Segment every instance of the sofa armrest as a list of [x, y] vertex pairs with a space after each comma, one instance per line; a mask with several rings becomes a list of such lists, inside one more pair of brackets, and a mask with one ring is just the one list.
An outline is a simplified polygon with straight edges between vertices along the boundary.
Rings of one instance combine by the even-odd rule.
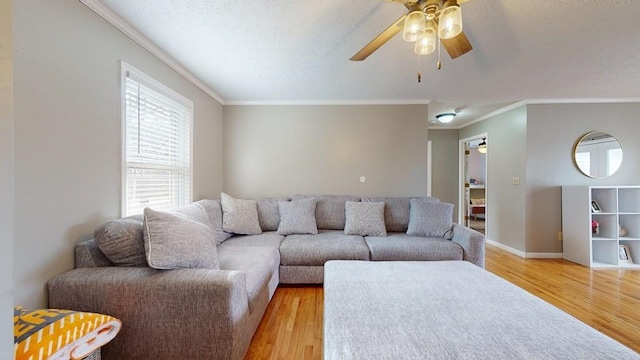
[[458, 224], [454, 224], [453, 229], [453, 236], [452, 241], [460, 245], [463, 249], [463, 259], [472, 263], [484, 269], [485, 261], [485, 236], [482, 234], [476, 231]]
[[49, 307], [108, 314], [120, 319], [123, 325], [120, 334], [101, 351], [103, 359], [145, 358], [152, 359], [195, 359], [214, 358], [237, 359], [243, 357], [245, 349], [238, 349], [233, 340], [235, 332], [242, 331], [246, 326], [249, 312], [244, 272], [235, 271], [197, 269], [157, 270], [146, 267], [103, 267], [99, 268], [79, 268], [57, 276], [48, 282]]

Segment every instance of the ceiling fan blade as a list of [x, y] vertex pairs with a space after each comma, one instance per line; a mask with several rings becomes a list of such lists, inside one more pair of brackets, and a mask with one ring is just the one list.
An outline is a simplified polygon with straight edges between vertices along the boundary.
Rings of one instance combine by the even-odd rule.
[[458, 35], [450, 39], [441, 39], [442, 44], [445, 48], [449, 54], [452, 59], [454, 59], [472, 50], [472, 46], [465, 34], [462, 32]]
[[405, 14], [398, 19], [391, 25], [365, 46], [358, 52], [349, 59], [352, 61], [361, 61], [365, 59], [388, 41], [392, 38], [399, 32], [403, 29], [404, 21], [407, 15]]

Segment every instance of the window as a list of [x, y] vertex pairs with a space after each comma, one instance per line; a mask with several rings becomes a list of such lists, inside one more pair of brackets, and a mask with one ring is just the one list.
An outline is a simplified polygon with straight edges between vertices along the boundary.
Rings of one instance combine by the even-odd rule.
[[191, 134], [193, 106], [192, 102], [123, 62], [122, 67], [123, 101], [123, 217], [142, 213], [147, 206], [157, 210], [167, 210], [181, 206], [191, 202], [192, 196]]
[[582, 172], [586, 174], [590, 174], [591, 172], [591, 152], [589, 151], [584, 151], [582, 152], [576, 152], [575, 156], [575, 160], [579, 168]]
[[617, 148], [613, 149], [608, 149], [607, 151], [608, 167], [607, 172], [607, 176], [614, 174], [620, 167], [622, 162], [622, 157], [623, 153], [621, 148]]

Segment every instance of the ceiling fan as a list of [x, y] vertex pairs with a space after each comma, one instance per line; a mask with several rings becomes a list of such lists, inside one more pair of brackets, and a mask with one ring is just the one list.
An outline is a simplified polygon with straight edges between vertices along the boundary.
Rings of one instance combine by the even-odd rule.
[[452, 59], [456, 58], [472, 50], [471, 44], [462, 30], [462, 21], [460, 4], [470, 0], [384, 0], [388, 2], [403, 3], [409, 12], [403, 15], [349, 59], [353, 61], [361, 61], [365, 59], [402, 30], [404, 40], [415, 43], [414, 50], [417, 55], [428, 55], [436, 50], [438, 37]]

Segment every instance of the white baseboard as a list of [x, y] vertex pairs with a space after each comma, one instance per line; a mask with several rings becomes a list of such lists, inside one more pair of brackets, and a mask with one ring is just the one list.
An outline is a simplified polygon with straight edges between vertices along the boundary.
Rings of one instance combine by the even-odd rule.
[[563, 254], [561, 253], [526, 253], [525, 258], [531, 258], [546, 259], [563, 258]]
[[486, 243], [499, 248], [503, 250], [507, 251], [521, 257], [525, 258], [526, 253], [498, 242], [488, 239], [486, 239]]
[[562, 258], [564, 254], [560, 253], [529, 253], [516, 249], [495, 241], [486, 238], [486, 243], [499, 248], [506, 251], [521, 257], [524, 258], [540, 258], [538, 259], [547, 258]]

